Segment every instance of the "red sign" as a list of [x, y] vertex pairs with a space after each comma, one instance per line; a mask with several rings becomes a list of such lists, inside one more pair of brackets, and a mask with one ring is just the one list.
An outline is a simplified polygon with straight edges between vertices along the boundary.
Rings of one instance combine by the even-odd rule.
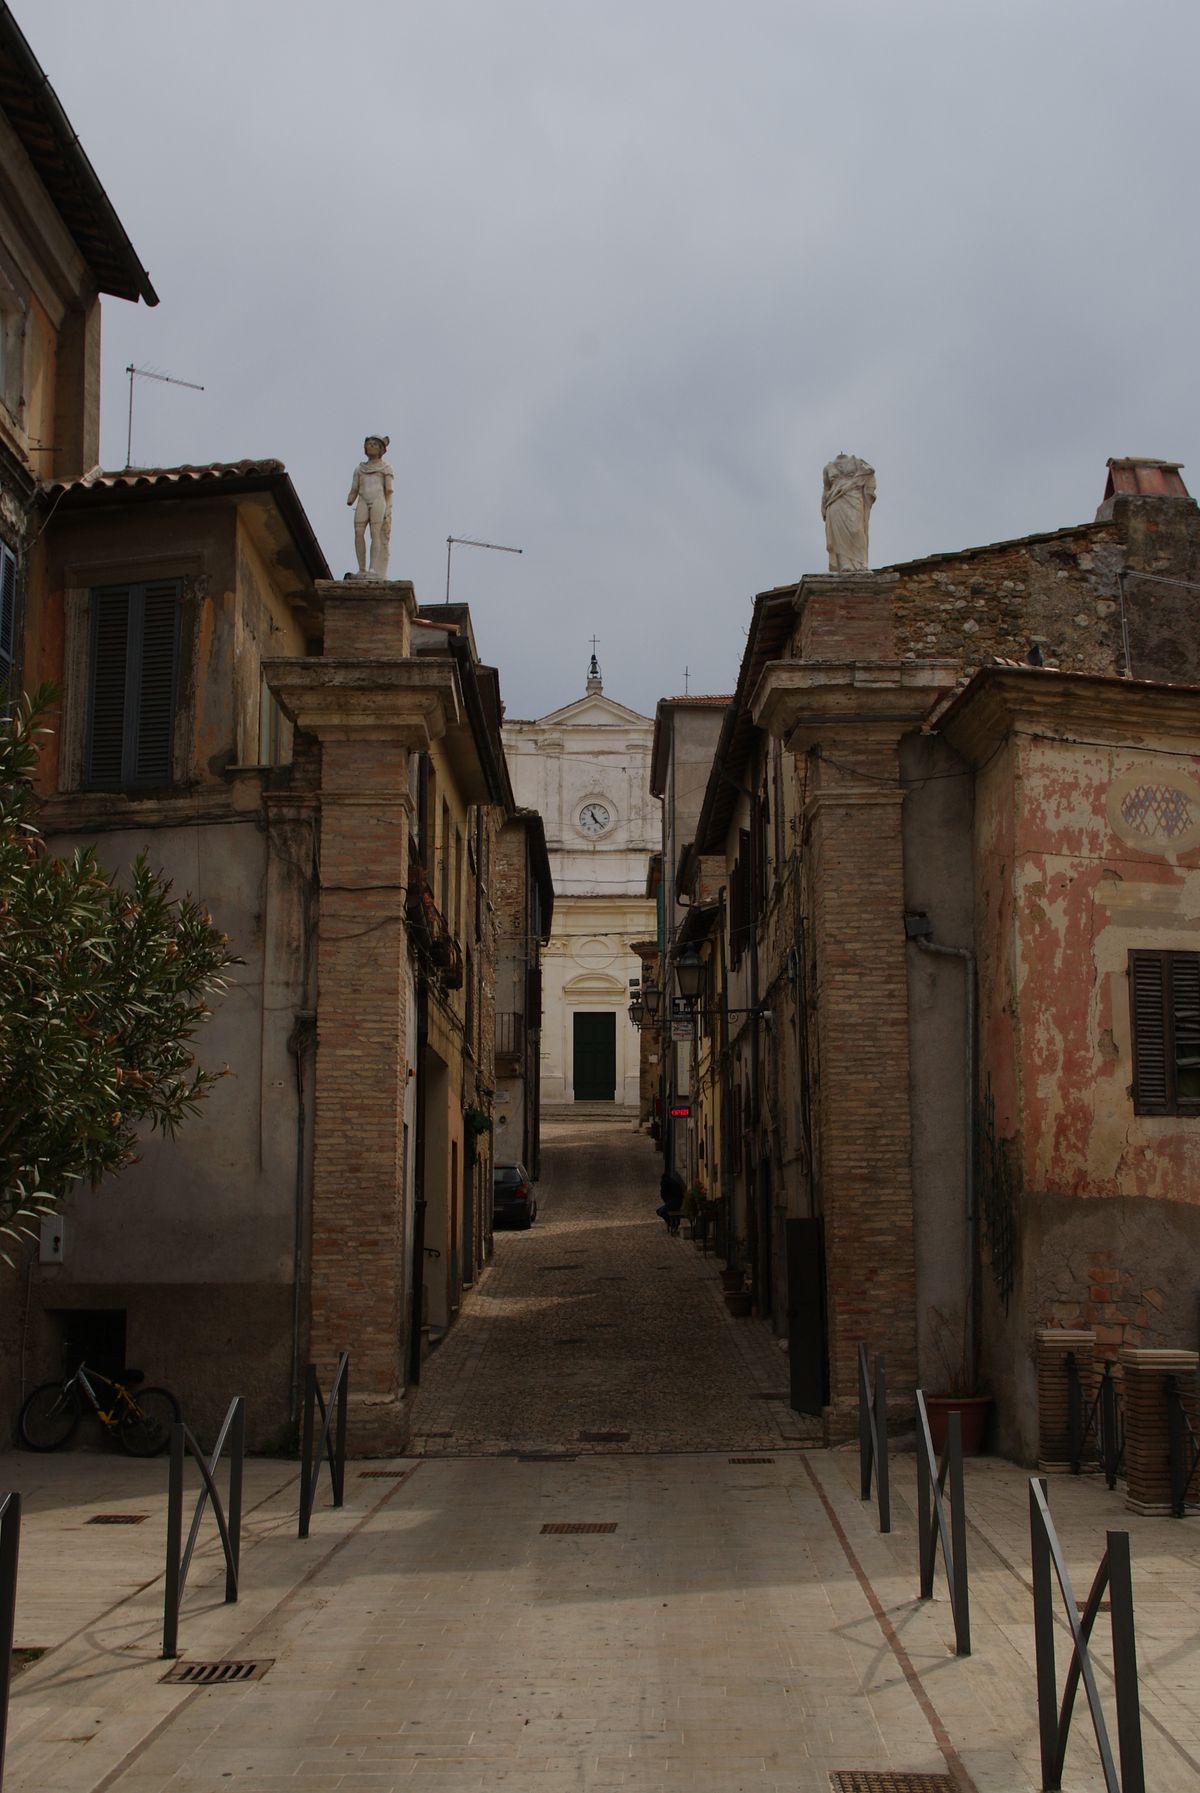
[[669, 1111], [671, 1118], [691, 1118], [691, 1108], [690, 1104], [672, 1106]]

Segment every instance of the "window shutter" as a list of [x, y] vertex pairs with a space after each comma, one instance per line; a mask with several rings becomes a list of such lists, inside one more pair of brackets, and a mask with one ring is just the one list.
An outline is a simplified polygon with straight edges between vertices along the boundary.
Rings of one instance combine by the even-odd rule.
[[1135, 1113], [1164, 1114], [1170, 1111], [1170, 1086], [1168, 1068], [1168, 1025], [1166, 965], [1164, 955], [1156, 952], [1134, 950], [1129, 953], [1129, 969], [1134, 1068], [1133, 1091]]
[[1200, 954], [1191, 952], [1172, 952], [1170, 956], [1171, 1008], [1176, 1106], [1178, 1112], [1200, 1112]]
[[119, 789], [122, 781], [126, 682], [131, 588], [123, 587], [93, 592], [90, 646], [90, 700], [84, 773], [89, 787], [101, 789]]
[[118, 790], [131, 785], [163, 785], [172, 778], [181, 585], [177, 579], [95, 590], [91, 598], [89, 706], [84, 781], [90, 788]]
[[138, 703], [133, 729], [131, 780], [138, 783], [163, 784], [171, 781], [175, 704], [175, 686], [179, 609], [179, 587], [177, 581], [160, 581], [141, 588], [140, 662], [137, 679]]
[[532, 1034], [540, 1033], [542, 1018], [542, 973], [540, 968], [532, 967], [527, 970], [526, 977], [525, 1018], [527, 1031]]
[[16, 558], [11, 550], [0, 543], [0, 687], [7, 682], [12, 669], [15, 651], [16, 576]]

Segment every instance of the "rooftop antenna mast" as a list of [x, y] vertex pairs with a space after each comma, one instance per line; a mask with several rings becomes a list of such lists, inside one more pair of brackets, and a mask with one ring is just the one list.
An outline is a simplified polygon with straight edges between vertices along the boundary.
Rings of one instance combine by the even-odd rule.
[[129, 393], [126, 470], [132, 466], [132, 436], [134, 385], [135, 377], [142, 377], [199, 391], [205, 391], [204, 386], [168, 375], [154, 370], [139, 368], [130, 363], [125, 370], [129, 377]]
[[505, 546], [471, 538], [460, 538], [448, 535], [446, 539], [447, 545], [447, 566], [445, 604], [450, 603], [451, 566], [452, 545], [468, 545], [483, 549], [519, 554], [524, 553], [522, 548]]

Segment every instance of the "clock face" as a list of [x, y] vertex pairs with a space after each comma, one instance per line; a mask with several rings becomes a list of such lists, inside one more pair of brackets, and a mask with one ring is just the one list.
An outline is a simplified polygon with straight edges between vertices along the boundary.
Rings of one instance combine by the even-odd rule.
[[581, 830], [588, 835], [598, 835], [609, 827], [611, 819], [609, 810], [604, 803], [592, 800], [585, 804], [579, 813], [578, 824]]

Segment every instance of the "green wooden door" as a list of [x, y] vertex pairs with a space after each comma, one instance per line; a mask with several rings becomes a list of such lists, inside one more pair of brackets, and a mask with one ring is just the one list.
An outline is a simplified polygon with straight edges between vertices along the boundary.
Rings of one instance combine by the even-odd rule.
[[575, 1013], [574, 1021], [573, 1087], [575, 1099], [581, 1101], [614, 1100], [616, 1079], [616, 1017], [614, 1012], [601, 1013]]

